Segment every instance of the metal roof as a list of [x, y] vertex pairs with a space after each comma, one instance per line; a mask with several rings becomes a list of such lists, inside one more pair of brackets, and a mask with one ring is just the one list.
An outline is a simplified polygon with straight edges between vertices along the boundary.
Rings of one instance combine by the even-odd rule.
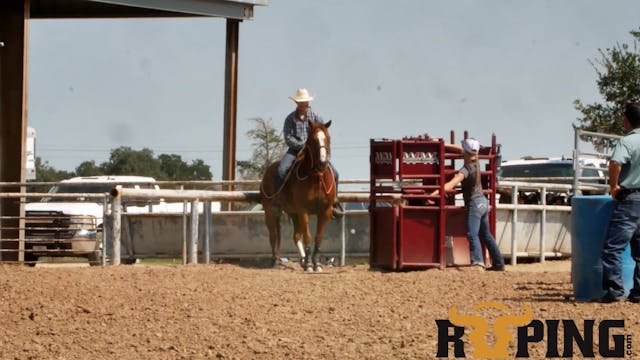
[[268, 5], [268, 0], [30, 0], [30, 18], [111, 18], [134, 17], [176, 17], [197, 16], [220, 17], [243, 20], [253, 19], [253, 7], [257, 5], [262, 6]]

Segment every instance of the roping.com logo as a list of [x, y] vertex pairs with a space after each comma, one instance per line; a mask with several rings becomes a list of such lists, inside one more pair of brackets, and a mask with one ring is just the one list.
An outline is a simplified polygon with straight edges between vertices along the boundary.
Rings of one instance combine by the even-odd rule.
[[[531, 308], [525, 304], [522, 310], [514, 311], [504, 304], [497, 302], [484, 302], [473, 307], [472, 312], [477, 312], [487, 309], [493, 309], [504, 313], [491, 322], [481, 314], [461, 314], [455, 305], [450, 308], [449, 319], [436, 320], [438, 331], [437, 357], [449, 357], [450, 345], [453, 345], [453, 357], [466, 358], [465, 345], [462, 336], [468, 331], [467, 339], [474, 349], [470, 354], [473, 358], [502, 359], [511, 357], [529, 358], [529, 344], [545, 341], [546, 349], [545, 358], [565, 357], [570, 358], [575, 356], [594, 357], [596, 353], [603, 357], [618, 358], [633, 357], [631, 334], [620, 334], [620, 329], [624, 329], [624, 320], [602, 320], [596, 325], [595, 320], [583, 320], [582, 332], [573, 320], [568, 319], [556, 320], [534, 320]], [[515, 340], [515, 354], [509, 354], [509, 345]], [[495, 340], [492, 344], [486, 342], [487, 337], [492, 335]], [[559, 350], [559, 339], [562, 339], [562, 348]]]

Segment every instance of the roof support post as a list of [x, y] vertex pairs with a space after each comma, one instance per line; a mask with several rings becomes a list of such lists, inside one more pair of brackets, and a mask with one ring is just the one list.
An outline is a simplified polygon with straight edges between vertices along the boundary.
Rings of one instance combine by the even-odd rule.
[[[226, 34], [225, 89], [224, 121], [223, 158], [223, 167], [222, 180], [235, 180], [236, 154], [236, 134], [237, 112], [237, 99], [238, 65], [239, 20], [235, 19], [227, 19]], [[231, 203], [223, 205], [228, 210], [230, 210]], [[233, 190], [232, 185], [230, 185], [228, 190]]]
[[[23, 168], [25, 162], [24, 143], [26, 132], [27, 115], [26, 111], [27, 97], [27, 46], [30, 0], [2, 0], [0, 4], [0, 182], [23, 182], [24, 177]], [[1, 224], [4, 229], [16, 229], [20, 228], [21, 201], [5, 198], [0, 201], [0, 215], [4, 217]], [[3, 250], [10, 249], [18, 250], [23, 243], [16, 241], [20, 235], [18, 230], [3, 230], [2, 237], [14, 240], [7, 242], [2, 242], [0, 246]], [[0, 260], [7, 261], [14, 261], [23, 259], [23, 253], [15, 252], [0, 252]], [[20, 188], [4, 187], [3, 192], [19, 192]]]

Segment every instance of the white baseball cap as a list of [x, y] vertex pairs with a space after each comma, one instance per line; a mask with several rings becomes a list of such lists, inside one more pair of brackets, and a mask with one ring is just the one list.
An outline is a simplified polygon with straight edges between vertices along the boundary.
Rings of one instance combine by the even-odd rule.
[[480, 148], [480, 144], [476, 139], [472, 138], [468, 138], [462, 141], [462, 146], [465, 152], [473, 154], [477, 154]]

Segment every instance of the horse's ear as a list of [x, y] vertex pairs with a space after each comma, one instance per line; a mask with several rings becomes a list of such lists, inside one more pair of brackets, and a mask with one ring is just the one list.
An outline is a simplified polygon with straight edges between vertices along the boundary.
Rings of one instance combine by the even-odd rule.
[[325, 127], [328, 128], [329, 128], [332, 122], [332, 120], [329, 120], [326, 124], [325, 122]]
[[307, 117], [307, 123], [310, 130], [313, 126], [313, 122], [309, 119]]

